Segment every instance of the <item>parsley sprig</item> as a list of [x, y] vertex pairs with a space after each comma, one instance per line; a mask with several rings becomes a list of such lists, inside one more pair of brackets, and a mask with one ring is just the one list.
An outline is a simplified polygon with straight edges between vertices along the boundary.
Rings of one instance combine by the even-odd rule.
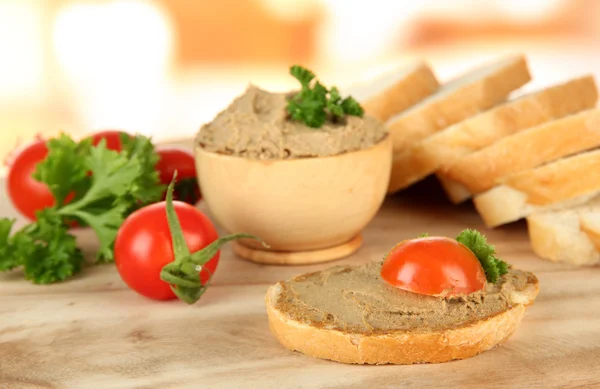
[[320, 128], [328, 119], [334, 122], [341, 120], [346, 116], [357, 116], [362, 117], [364, 114], [364, 110], [356, 100], [350, 96], [342, 98], [337, 88], [333, 87], [329, 90], [317, 80], [315, 75], [312, 71], [297, 65], [290, 67], [290, 74], [300, 82], [302, 88], [298, 94], [289, 99], [288, 103], [287, 110], [293, 120], [300, 121], [313, 128]]
[[135, 210], [150, 203], [160, 201], [164, 188], [154, 167], [158, 158], [150, 139], [140, 135], [122, 140], [123, 151], [118, 152], [107, 149], [105, 139], [94, 147], [89, 138], [77, 143], [65, 134], [48, 141], [48, 156], [36, 166], [34, 178], [46, 184], [56, 200], [56, 206], [36, 212], [36, 221], [13, 233], [14, 220], [0, 217], [0, 271], [5, 271], [18, 267], [23, 267], [25, 278], [41, 285], [65, 280], [82, 269], [83, 254], [76, 244], [76, 239], [69, 231], [70, 224], [74, 219], [78, 224], [91, 227], [99, 238], [100, 246], [97, 256], [98, 262], [109, 262], [114, 259], [112, 249], [118, 229], [128, 215]]
[[476, 230], [470, 229], [465, 229], [457, 236], [456, 240], [470, 249], [479, 260], [485, 272], [486, 276], [488, 282], [495, 283], [499, 277], [507, 273], [509, 266], [506, 262], [500, 259], [496, 256], [495, 247], [487, 242], [487, 240], [485, 236]]

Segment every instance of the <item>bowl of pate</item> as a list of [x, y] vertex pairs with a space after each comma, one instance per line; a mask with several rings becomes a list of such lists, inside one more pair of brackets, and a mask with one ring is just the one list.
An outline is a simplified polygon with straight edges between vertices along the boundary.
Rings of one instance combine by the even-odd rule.
[[263, 263], [294, 264], [321, 262], [346, 256], [357, 250], [361, 243], [360, 233], [376, 214], [384, 199], [391, 172], [392, 148], [387, 129], [377, 119], [367, 116], [346, 116], [343, 120], [329, 121], [317, 128], [310, 127], [300, 121], [292, 120], [286, 107], [293, 93], [273, 93], [251, 85], [211, 122], [202, 126], [196, 138], [195, 151], [198, 178], [207, 205], [217, 223], [230, 233], [242, 231], [259, 236], [271, 247], [267, 250], [251, 241], [244, 241], [234, 246], [235, 252], [244, 258]]

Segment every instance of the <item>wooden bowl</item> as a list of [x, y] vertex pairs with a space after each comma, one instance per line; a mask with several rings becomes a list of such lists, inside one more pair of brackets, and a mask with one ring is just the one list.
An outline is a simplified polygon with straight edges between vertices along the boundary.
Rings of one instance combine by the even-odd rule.
[[268, 252], [256, 242], [249, 240], [241, 241], [235, 250], [238, 255], [256, 262], [286, 264], [312, 263], [335, 259], [351, 254], [360, 246], [360, 232], [371, 221], [383, 202], [389, 182], [392, 162], [392, 145], [390, 137], [386, 138], [371, 148], [330, 157], [281, 160], [255, 160], [209, 152], [200, 147], [195, 150], [197, 173], [204, 200], [217, 222], [230, 233], [247, 232], [261, 237], [270, 247]]

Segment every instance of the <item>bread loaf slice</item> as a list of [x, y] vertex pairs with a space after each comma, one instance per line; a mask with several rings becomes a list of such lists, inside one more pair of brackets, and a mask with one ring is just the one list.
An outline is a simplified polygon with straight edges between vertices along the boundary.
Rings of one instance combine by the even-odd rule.
[[512, 100], [446, 128], [428, 137], [403, 151], [397, 153], [395, 157], [397, 168], [395, 174], [397, 188], [404, 188], [422, 179], [438, 170], [449, 170], [454, 162], [458, 161], [462, 157], [492, 144], [500, 139], [531, 127], [594, 107], [598, 98], [597, 89], [593, 76], [585, 76]]
[[463, 185], [473, 194], [481, 193], [493, 187], [501, 178], [520, 171], [526, 170], [563, 157], [600, 146], [600, 109], [596, 108], [541, 125], [506, 137], [487, 147], [466, 156], [446, 170], [440, 170], [447, 177]]
[[521, 219], [535, 212], [566, 209], [570, 207], [584, 204], [600, 194], [600, 148], [566, 158], [535, 168], [516, 173], [502, 179], [502, 184], [474, 198], [475, 207], [488, 227], [493, 227]]
[[508, 95], [528, 82], [531, 78], [525, 58], [521, 56], [512, 56], [481, 67], [445, 84], [434, 94], [408, 109], [390, 118], [387, 123], [394, 146], [394, 162], [390, 184], [388, 192], [395, 192], [403, 187], [403, 181], [402, 177], [405, 161], [402, 157], [402, 153], [412, 145], [445, 128], [480, 112], [488, 109], [506, 99]]
[[542, 258], [557, 262], [564, 262], [576, 265], [594, 265], [600, 263], [600, 198], [596, 198], [585, 205], [564, 210], [536, 213], [527, 217], [527, 221], [532, 248], [534, 252]]
[[439, 83], [427, 63], [420, 62], [383, 72], [375, 77], [357, 84], [351, 85], [344, 90], [344, 94], [350, 94], [361, 103], [366, 113], [384, 122], [394, 115], [409, 108], [433, 93], [438, 89]]

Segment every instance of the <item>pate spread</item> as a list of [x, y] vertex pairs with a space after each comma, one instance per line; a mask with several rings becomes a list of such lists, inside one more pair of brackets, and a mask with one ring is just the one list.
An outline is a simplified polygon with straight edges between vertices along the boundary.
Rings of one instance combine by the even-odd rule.
[[532, 273], [515, 270], [511, 270], [494, 284], [488, 283], [485, 289], [468, 295], [446, 298], [423, 295], [405, 291], [391, 286], [380, 278], [381, 262], [375, 262], [359, 267], [345, 267], [339, 266], [323, 271], [300, 276], [290, 281], [282, 282], [282, 289], [276, 304], [278, 310], [287, 314], [291, 319], [314, 326], [359, 333], [387, 333], [391, 330], [440, 330], [453, 328], [489, 317], [507, 310], [512, 305], [511, 296], [512, 292], [523, 290], [536, 279]]
[[348, 116], [339, 123], [328, 122], [318, 129], [311, 128], [300, 122], [290, 120], [286, 110], [287, 102], [291, 94], [267, 92], [251, 85], [242, 96], [237, 98], [211, 122], [202, 127], [197, 137], [197, 144], [211, 152], [262, 160], [287, 159], [310, 157], [325, 157], [368, 148], [380, 142], [387, 134], [387, 128], [374, 118], [365, 115], [364, 117]]

